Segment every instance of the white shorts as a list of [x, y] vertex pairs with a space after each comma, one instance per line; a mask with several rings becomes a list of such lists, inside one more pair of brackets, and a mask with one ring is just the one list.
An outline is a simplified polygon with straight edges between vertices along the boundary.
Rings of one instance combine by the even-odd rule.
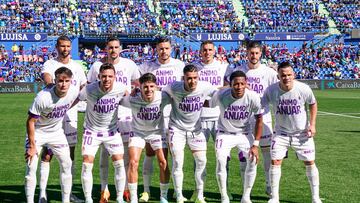
[[216, 157], [225, 156], [227, 157], [230, 156], [230, 152], [232, 148], [236, 147], [238, 148], [238, 152], [242, 152], [242, 155], [247, 158], [248, 158], [249, 151], [251, 147], [253, 142], [253, 138], [250, 137], [252, 136], [248, 136], [248, 133], [230, 133], [221, 131], [219, 131], [216, 137], [215, 144]]
[[198, 132], [183, 131], [174, 127], [169, 127], [169, 145], [171, 150], [174, 151], [180, 150], [184, 150], [185, 146], [186, 142], [187, 143], [190, 149], [193, 150], [203, 151], [207, 150], [207, 144], [205, 136], [201, 130]]
[[[43, 147], [46, 147], [51, 150], [51, 154], [52, 153], [56, 156], [69, 156], [70, 158], [70, 152], [68, 143], [62, 129], [58, 132], [48, 133], [39, 133], [35, 132], [35, 140], [36, 148], [38, 156], [39, 156], [41, 151]], [[29, 148], [28, 136], [26, 134], [25, 151]]]
[[280, 135], [276, 134], [272, 137], [272, 142], [270, 151], [272, 160], [282, 160], [286, 155], [286, 153], [289, 147], [293, 148], [299, 160], [306, 161], [311, 161], [315, 160], [315, 146], [313, 138], [309, 138], [306, 133], [300, 133], [302, 134], [297, 134], [290, 136], [288, 136], [284, 134]]
[[167, 148], [166, 139], [166, 137], [161, 135], [153, 134], [143, 137], [135, 135], [137, 134], [131, 134], [129, 140], [129, 148], [132, 147], [144, 148], [146, 143], [149, 143], [151, 147], [154, 151], [159, 150], [157, 149]]
[[95, 157], [97, 151], [100, 145], [103, 144], [103, 145], [110, 155], [119, 154], [124, 154], [124, 148], [121, 136], [117, 129], [115, 130], [107, 132], [93, 132], [89, 130], [85, 129], [83, 136], [82, 147], [82, 155], [89, 155]]
[[217, 120], [209, 120], [205, 119], [201, 121], [202, 129], [205, 135], [207, 142], [209, 139], [211, 135], [212, 138], [214, 142], [215, 140], [217, 130], [218, 122]]
[[132, 133], [132, 129], [131, 125], [132, 121], [132, 116], [127, 116], [118, 119], [118, 127], [121, 134], [122, 139], [123, 143], [128, 143], [129, 141], [130, 134]]
[[63, 123], [63, 127], [66, 138], [68, 143], [70, 147], [72, 147], [76, 145], [78, 140], [77, 139], [77, 121], [72, 121], [64, 118]]
[[263, 124], [263, 131], [260, 141], [259, 145], [262, 147], [269, 147], [271, 144], [271, 138], [273, 134], [272, 122], [270, 121], [264, 121]]

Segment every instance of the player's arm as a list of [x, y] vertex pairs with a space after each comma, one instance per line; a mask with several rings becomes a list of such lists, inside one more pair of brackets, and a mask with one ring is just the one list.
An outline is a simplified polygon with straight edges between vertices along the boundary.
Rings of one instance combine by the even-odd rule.
[[310, 125], [308, 131], [308, 135], [311, 137], [315, 136], [316, 130], [316, 123], [317, 111], [318, 107], [317, 106], [317, 102], [316, 102], [312, 104], [309, 104], [310, 120]]
[[25, 158], [28, 163], [30, 166], [33, 156], [37, 154], [36, 146], [35, 141], [35, 124], [38, 118], [37, 116], [30, 114], [29, 114], [26, 125], [27, 132], [28, 138], [28, 149], [27, 149], [25, 154]]
[[259, 158], [258, 148], [262, 133], [263, 125], [263, 123], [262, 114], [257, 114], [259, 115], [255, 115], [256, 122], [255, 125], [255, 130], [254, 135], [255, 139], [251, 148], [250, 149], [250, 157], [253, 157], [252, 160], [255, 156], [256, 160], [256, 164], [257, 162], [258, 164]]

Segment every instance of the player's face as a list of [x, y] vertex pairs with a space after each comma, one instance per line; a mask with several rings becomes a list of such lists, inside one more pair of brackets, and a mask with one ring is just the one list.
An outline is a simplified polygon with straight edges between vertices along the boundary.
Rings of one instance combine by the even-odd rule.
[[100, 72], [99, 76], [100, 82], [100, 86], [103, 91], [110, 91], [112, 89], [115, 79], [115, 73], [113, 69], [106, 69], [101, 72]]
[[57, 43], [56, 47], [59, 57], [64, 58], [68, 57], [70, 55], [71, 49], [71, 42], [66, 40], [60, 40], [58, 44]]
[[250, 63], [254, 65], [258, 63], [261, 57], [261, 53], [262, 55], [260, 48], [252, 48], [248, 50], [247, 53], [247, 57]]
[[292, 68], [293, 67], [285, 67], [287, 68], [283, 68], [279, 69], [278, 74], [280, 82], [280, 87], [284, 90], [290, 90], [292, 89], [295, 76], [294, 72]]
[[170, 58], [171, 50], [171, 46], [170, 42], [161, 42], [163, 43], [159, 43], [156, 47], [157, 52], [159, 59], [160, 62], [164, 62], [168, 60]]
[[184, 78], [185, 90], [190, 91], [194, 91], [196, 89], [198, 80], [198, 72], [188, 72], [184, 74]]
[[140, 85], [142, 97], [145, 101], [152, 101], [154, 99], [155, 91], [157, 90], [157, 86], [156, 83], [152, 82], [148, 81], [150, 82], [146, 82]]
[[68, 75], [64, 74], [60, 74], [58, 75], [57, 75], [55, 80], [56, 84], [56, 89], [58, 94], [59, 94], [58, 96], [66, 95], [66, 94], [70, 87], [71, 83], [71, 79]]
[[235, 98], [240, 98], [244, 95], [247, 84], [247, 82], [245, 78], [246, 77], [236, 77], [232, 80], [231, 85], [232, 89], [232, 93]]
[[115, 40], [108, 42], [108, 43], [106, 47], [107, 52], [108, 56], [109, 57], [113, 60], [117, 59], [119, 57], [120, 51], [120, 42], [116, 40]]
[[214, 45], [210, 44], [207, 44], [203, 45], [200, 51], [200, 55], [202, 59], [202, 62], [206, 64], [211, 63], [213, 60], [215, 53]]

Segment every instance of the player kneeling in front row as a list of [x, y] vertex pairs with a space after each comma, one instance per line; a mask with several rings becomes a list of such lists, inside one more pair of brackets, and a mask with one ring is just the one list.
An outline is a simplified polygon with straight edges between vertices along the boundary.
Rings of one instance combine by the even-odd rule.
[[160, 187], [161, 193], [160, 198], [160, 202], [167, 203], [167, 194], [169, 186], [169, 171], [165, 155], [162, 148], [167, 148], [166, 142], [163, 142], [165, 136], [163, 110], [165, 105], [169, 99], [166, 93], [157, 92], [156, 77], [151, 73], [146, 73], [139, 78], [141, 91], [134, 96], [128, 96], [120, 103], [127, 107], [131, 108], [133, 117], [132, 124], [133, 132], [130, 136], [129, 141], [129, 158], [128, 181], [128, 187], [130, 191], [130, 195], [131, 203], [138, 203], [137, 190], [138, 171], [139, 161], [142, 150], [148, 142], [157, 155], [160, 171]]
[[84, 130], [82, 148], [83, 161], [81, 178], [84, 195], [86, 199], [86, 203], [92, 203], [92, 192], [93, 182], [92, 169], [96, 153], [100, 145], [103, 144], [111, 156], [115, 170], [114, 180], [116, 188], [117, 196], [116, 202], [123, 202], [123, 194], [125, 185], [126, 175], [123, 158], [124, 150], [122, 139], [117, 126], [117, 121], [118, 107], [120, 102], [127, 93], [125, 85], [119, 84], [114, 84], [115, 78], [115, 70], [113, 65], [109, 63], [105, 63], [101, 65], [99, 73], [99, 81], [94, 82], [86, 86], [85, 93], [78, 98], [81, 100], [87, 100], [87, 106], [85, 116]]
[[[226, 185], [227, 175], [226, 166], [228, 157], [232, 148], [237, 147], [239, 151], [242, 151], [247, 161], [243, 186], [244, 188], [241, 203], [251, 203], [250, 195], [256, 176], [257, 163], [259, 158], [258, 153], [258, 147], [260, 138], [262, 134], [262, 120], [260, 98], [256, 93], [246, 88], [247, 87], [246, 76], [244, 72], [240, 71], [234, 71], [230, 77], [230, 84], [231, 88], [222, 89], [213, 96], [210, 102], [210, 107], [220, 106], [220, 114], [218, 126], [218, 132], [216, 137], [215, 146], [217, 164], [216, 167], [216, 172], [218, 184], [221, 195], [221, 203], [230, 203], [227, 193], [227, 183]], [[256, 120], [255, 129], [255, 141], [253, 140], [253, 136], [248, 136], [252, 133], [251, 120], [254, 116]]]
[[62, 193], [62, 202], [70, 202], [70, 195], [72, 183], [71, 166], [72, 162], [70, 156], [70, 152], [67, 140], [62, 127], [62, 122], [65, 115], [77, 97], [79, 92], [79, 90], [75, 88], [70, 88], [73, 74], [67, 67], [61, 67], [55, 71], [55, 85], [51, 88], [42, 90], [37, 96], [29, 110], [29, 114], [27, 122], [27, 134], [25, 160], [27, 160], [25, 182], [25, 190], [27, 201], [29, 203], [33, 203], [36, 184], [36, 173], [39, 153], [44, 146], [50, 148], [59, 161], [60, 165], [60, 174]]
[[[279, 203], [279, 187], [281, 175], [281, 167], [282, 161], [286, 154], [288, 147], [292, 147], [296, 152], [298, 158], [304, 161], [306, 168], [306, 172], [310, 185], [312, 193], [312, 203], [321, 203], [319, 195], [319, 173], [315, 163], [315, 146], [313, 138], [315, 136], [316, 130], [317, 103], [313, 93], [309, 86], [303, 83], [294, 80], [295, 75], [290, 63], [284, 62], [278, 66], [278, 76], [280, 81], [272, 85], [267, 88], [262, 99], [263, 106], [272, 105], [275, 118], [275, 133], [272, 138], [271, 153], [272, 164], [270, 170], [270, 175], [272, 196], [268, 203]], [[307, 103], [309, 107], [310, 115], [308, 118], [307, 107]]]

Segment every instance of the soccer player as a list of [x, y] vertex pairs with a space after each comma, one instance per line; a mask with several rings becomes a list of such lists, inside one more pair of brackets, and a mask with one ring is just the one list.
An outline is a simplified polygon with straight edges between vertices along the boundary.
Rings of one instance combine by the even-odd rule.
[[160, 200], [161, 203], [167, 203], [167, 194], [169, 186], [169, 171], [166, 159], [167, 154], [164, 153], [163, 149], [167, 149], [167, 143], [164, 139], [166, 132], [164, 126], [164, 118], [163, 109], [169, 99], [165, 92], [163, 97], [161, 92], [157, 91], [156, 76], [151, 73], [146, 73], [140, 77], [140, 92], [133, 96], [125, 98], [121, 104], [132, 109], [133, 121], [132, 119], [133, 133], [129, 140], [129, 158], [128, 181], [128, 186], [130, 191], [132, 203], [138, 203], [137, 192], [138, 166], [142, 150], [148, 143], [157, 156], [160, 170], [160, 191], [161, 189]]
[[[266, 88], [272, 84], [276, 83], [278, 80], [276, 71], [272, 69], [261, 63], [262, 48], [260, 43], [255, 41], [251, 41], [247, 46], [247, 55], [248, 61], [246, 64], [237, 67], [233, 70], [229, 68], [226, 74], [228, 77], [233, 71], [240, 70], [246, 73], [247, 79], [247, 84], [249, 85], [250, 89], [257, 93], [261, 98]], [[265, 108], [263, 114], [263, 133], [260, 140], [260, 144], [261, 150], [263, 157], [263, 164], [265, 173], [266, 183], [266, 194], [271, 195], [271, 190], [269, 178], [269, 171], [271, 163], [270, 152], [271, 137], [273, 133], [271, 112], [269, 108]], [[246, 161], [244, 155], [243, 157], [241, 152], [240, 155], [239, 153], [242, 178], [246, 168]], [[255, 126], [255, 119], [252, 120], [253, 126]]]
[[[280, 81], [268, 87], [264, 93], [261, 103], [265, 106], [271, 105], [272, 107], [275, 119], [275, 132], [271, 142], [271, 160], [272, 164], [270, 170], [270, 175], [272, 195], [268, 203], [279, 203], [279, 188], [281, 173], [281, 167], [282, 161], [286, 154], [288, 147], [292, 147], [295, 151], [298, 158], [304, 162], [306, 169], [306, 174], [309, 181], [312, 194], [312, 203], [321, 203], [319, 195], [319, 173], [315, 163], [315, 146], [313, 137], [315, 136], [316, 130], [317, 103], [313, 93], [309, 86], [301, 82], [294, 80], [295, 74], [291, 65], [289, 62], [282, 62], [278, 68], [278, 74]], [[309, 108], [309, 117], [307, 110]]]
[[[87, 78], [89, 83], [96, 81], [98, 77], [100, 66], [105, 62], [113, 64], [115, 68], [116, 73], [115, 77], [116, 77], [115, 83], [119, 83], [125, 85], [128, 92], [131, 92], [131, 84], [133, 81], [137, 87], [138, 85], [138, 79], [140, 76], [137, 65], [129, 59], [125, 58], [119, 56], [121, 50], [120, 43], [119, 39], [112, 37], [107, 40], [106, 44], [106, 48], [107, 56], [103, 61], [98, 61], [93, 64], [88, 73]], [[127, 156], [128, 148], [127, 150], [129, 136], [131, 132], [131, 110], [126, 107], [120, 106], [118, 116], [118, 123], [121, 134], [123, 139], [124, 149], [124, 156], [125, 168], [127, 171], [128, 165], [128, 154]], [[110, 197], [110, 193], [108, 189], [108, 160], [109, 154], [102, 145], [100, 152], [100, 168], [101, 190], [101, 202], [106, 203]], [[128, 201], [128, 192], [125, 192], [124, 195]]]
[[[246, 88], [247, 86], [246, 76], [244, 72], [240, 71], [234, 71], [230, 77], [230, 88], [222, 89], [211, 98], [210, 107], [219, 106], [220, 108], [220, 112], [218, 130], [215, 143], [216, 159], [217, 160], [216, 171], [218, 184], [221, 195], [221, 203], [229, 203], [230, 200], [227, 194], [227, 183], [226, 185], [227, 175], [226, 166], [228, 157], [232, 148], [236, 147], [243, 152], [247, 162], [247, 166], [245, 172], [243, 188], [243, 194], [241, 203], [251, 203], [250, 195], [256, 176], [257, 162], [259, 158], [258, 153], [258, 147], [262, 131], [262, 119], [260, 97], [254, 92]], [[255, 141], [253, 140], [253, 136], [248, 136], [248, 134], [253, 134], [251, 123], [253, 116], [256, 121], [254, 134], [255, 136]]]
[[[145, 62], [139, 66], [139, 70], [141, 75], [148, 73], [153, 73], [156, 77], [156, 83], [159, 88], [163, 88], [167, 85], [172, 83], [175, 81], [181, 81], [183, 74], [183, 69], [185, 65], [181, 60], [175, 59], [171, 57], [171, 39], [163, 37], [158, 39], [156, 45], [157, 59], [153, 61]], [[148, 202], [150, 196], [150, 192], [151, 178], [153, 171], [153, 158], [155, 154], [150, 146], [147, 142], [145, 146], [146, 151], [146, 155], [144, 159], [142, 173], [143, 177], [144, 191], [141, 195], [139, 202]], [[163, 112], [164, 116], [164, 126], [167, 134], [169, 118], [171, 109], [170, 104], [164, 108]], [[167, 145], [164, 145], [163, 150], [165, 154], [165, 159], [167, 156]], [[164, 133], [163, 141], [166, 142], [166, 136]]]
[[73, 74], [67, 67], [61, 67], [54, 72], [55, 84], [53, 87], [45, 89], [39, 92], [28, 112], [29, 115], [27, 121], [27, 133], [25, 158], [27, 162], [25, 180], [25, 190], [27, 201], [29, 203], [33, 203], [36, 184], [36, 174], [38, 162], [38, 156], [43, 147], [48, 147], [58, 159], [60, 164], [60, 182], [62, 190], [62, 202], [70, 202], [70, 197], [72, 182], [71, 167], [72, 161], [70, 157], [70, 151], [67, 140], [62, 127], [62, 122], [67, 112], [78, 95], [79, 91], [77, 88], [71, 87], [71, 85]]
[[[60, 36], [57, 40], [56, 45], [56, 49], [58, 54], [57, 58], [48, 60], [44, 64], [42, 71], [44, 82], [49, 88], [53, 84], [55, 71], [60, 67], [67, 67], [72, 71], [73, 75], [72, 81], [71, 85], [80, 90], [86, 83], [86, 77], [83, 69], [78, 63], [71, 59], [71, 40], [66, 36]], [[75, 165], [74, 157], [75, 151], [75, 147], [77, 143], [77, 121], [78, 117], [77, 110], [77, 105], [68, 111], [65, 116], [63, 120], [63, 124], [64, 132], [68, 141], [70, 149], [70, 154], [72, 162], [72, 176], [74, 180], [76, 172]], [[46, 193], [46, 188], [49, 175], [50, 166], [50, 162], [52, 155], [51, 151], [47, 150], [43, 150], [42, 156], [42, 160], [40, 166], [40, 181], [39, 185], [40, 189], [40, 193], [39, 200], [46, 202], [47, 198]], [[75, 195], [71, 194], [71, 202], [84, 202], [80, 199], [75, 196]]]
[[[209, 82], [212, 86], [216, 88], [220, 88], [224, 86], [224, 79], [225, 73], [227, 69], [228, 64], [223, 63], [215, 59], [214, 60], [215, 50], [215, 44], [211, 41], [205, 41], [201, 43], [200, 49], [201, 61], [195, 64], [199, 69], [199, 81], [205, 81]], [[210, 135], [215, 142], [216, 131], [217, 129], [217, 123], [219, 116], [220, 112], [218, 107], [212, 108], [207, 107], [203, 107], [201, 114], [201, 122], [203, 131], [208, 142]], [[189, 201], [195, 201], [197, 196], [196, 189], [191, 197]]]
[[191, 150], [196, 163], [195, 174], [196, 188], [198, 196], [197, 197], [196, 202], [201, 203], [205, 202], [203, 195], [206, 163], [206, 152], [207, 148], [206, 139], [201, 129], [201, 125], [200, 116], [202, 108], [206, 98], [213, 95], [216, 91], [216, 88], [212, 86], [207, 82], [203, 81], [199, 81], [197, 66], [190, 64], [184, 67], [183, 74], [184, 81], [177, 81], [166, 87], [162, 90], [165, 92], [171, 97], [170, 102], [172, 107], [169, 124], [169, 143], [172, 156], [172, 173], [177, 202], [182, 203], [186, 200], [183, 196], [182, 191], [183, 177], [184, 149], [186, 142]]
[[86, 203], [92, 203], [92, 190], [93, 182], [92, 169], [96, 153], [100, 145], [103, 145], [112, 157], [113, 164], [115, 171], [114, 179], [117, 193], [117, 202], [123, 202], [123, 195], [126, 179], [126, 175], [123, 158], [124, 150], [122, 139], [117, 124], [117, 119], [119, 103], [127, 93], [126, 86], [119, 83], [115, 83], [116, 75], [115, 69], [113, 65], [109, 63], [105, 63], [101, 65], [99, 73], [99, 82], [95, 82], [87, 85], [84, 94], [80, 95], [79, 99], [88, 101], [85, 114], [84, 131], [82, 145], [82, 152], [83, 158], [82, 173], [81, 177], [84, 195], [86, 199]]

